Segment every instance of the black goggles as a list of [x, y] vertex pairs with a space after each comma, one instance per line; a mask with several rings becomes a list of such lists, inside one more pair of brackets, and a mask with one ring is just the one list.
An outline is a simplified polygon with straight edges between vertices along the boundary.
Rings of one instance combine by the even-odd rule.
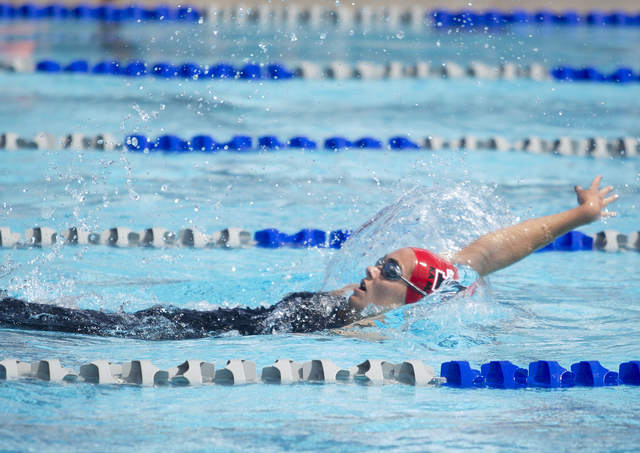
[[393, 281], [401, 280], [407, 284], [411, 288], [418, 293], [424, 297], [426, 297], [427, 293], [417, 287], [412, 283], [402, 276], [402, 270], [399, 264], [395, 262], [389, 261], [385, 262], [385, 256], [376, 261], [375, 266], [378, 267], [382, 267], [381, 271], [383, 276], [387, 279]]

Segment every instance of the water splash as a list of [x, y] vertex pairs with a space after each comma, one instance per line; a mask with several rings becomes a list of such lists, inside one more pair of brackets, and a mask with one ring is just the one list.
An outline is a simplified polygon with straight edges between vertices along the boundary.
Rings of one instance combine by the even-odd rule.
[[436, 185], [432, 187], [418, 186], [407, 193], [397, 201], [383, 209], [354, 233], [339, 251], [335, 253], [326, 268], [322, 289], [329, 290], [342, 287], [360, 280], [364, 275], [364, 269], [381, 256], [402, 247], [417, 246], [447, 255], [457, 251], [478, 237], [491, 231], [514, 224], [517, 219], [511, 213], [506, 203], [495, 196], [492, 189], [485, 186], [470, 188], [463, 183], [448, 188]]
[[132, 107], [136, 110], [140, 117], [144, 122], [149, 121], [152, 117], [156, 117], [159, 116], [159, 112], [155, 111], [153, 111], [150, 113], [140, 108], [138, 104], [134, 102], [133, 104], [132, 102]]

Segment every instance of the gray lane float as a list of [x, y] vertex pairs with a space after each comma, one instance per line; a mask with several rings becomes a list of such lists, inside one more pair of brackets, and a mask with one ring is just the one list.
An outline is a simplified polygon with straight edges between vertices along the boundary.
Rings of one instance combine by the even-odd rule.
[[103, 384], [117, 384], [122, 382], [117, 376], [122, 376], [122, 365], [112, 363], [104, 359], [102, 360], [95, 360], [88, 364], [84, 364], [80, 368], [79, 376], [87, 382]]
[[0, 362], [0, 379], [16, 379], [20, 377], [27, 376], [31, 375], [31, 364], [15, 359], [5, 359]]
[[71, 381], [75, 381], [78, 376], [73, 370], [62, 367], [59, 359], [44, 359], [44, 360], [33, 362], [31, 365], [31, 374], [38, 379], [54, 382]]
[[150, 360], [134, 360], [130, 362], [125, 362], [122, 366], [122, 379], [129, 383], [147, 386], [157, 384], [167, 384], [169, 377], [168, 371], [162, 370], [152, 364]]
[[234, 384], [244, 384], [258, 381], [257, 380], [257, 371], [255, 362], [242, 359], [234, 359], [228, 361], [224, 369], [215, 370], [215, 382], [218, 383], [231, 385]]
[[329, 359], [322, 359], [318, 360], [312, 360], [304, 363], [302, 367], [302, 381], [336, 382], [337, 375], [342, 370]]
[[171, 368], [168, 370], [169, 378], [171, 382], [184, 385], [199, 385], [203, 383], [209, 383], [214, 381], [215, 375], [215, 364], [201, 360], [188, 360], [177, 367]]
[[265, 367], [262, 370], [262, 381], [267, 382], [275, 382], [284, 384], [288, 384], [302, 380], [303, 376], [302, 370], [303, 364], [289, 359], [278, 359], [274, 365]]

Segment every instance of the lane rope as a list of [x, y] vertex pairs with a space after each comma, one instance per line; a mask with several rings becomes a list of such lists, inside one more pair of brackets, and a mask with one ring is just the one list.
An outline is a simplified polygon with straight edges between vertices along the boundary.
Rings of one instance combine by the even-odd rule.
[[52, 74], [82, 74], [130, 76], [135, 77], [148, 76], [165, 78], [245, 80], [269, 80], [278, 81], [296, 79], [319, 79], [324, 78], [369, 80], [410, 78], [425, 79], [430, 78], [459, 79], [467, 77], [485, 80], [504, 80], [527, 79], [538, 81], [553, 80], [565, 82], [602, 82], [625, 83], [640, 81], [640, 72], [636, 73], [630, 67], [619, 67], [608, 74], [594, 67], [575, 68], [571, 67], [554, 67], [550, 69], [538, 62], [526, 65], [507, 62], [497, 66], [488, 65], [481, 62], [472, 62], [466, 67], [451, 61], [436, 65], [420, 61], [410, 65], [396, 60], [386, 64], [361, 61], [353, 64], [342, 61], [333, 61], [324, 66], [310, 61], [302, 61], [287, 67], [280, 63], [248, 63], [240, 67], [234, 67], [231, 63], [221, 62], [211, 65], [202, 65], [191, 62], [180, 64], [174, 64], [167, 62], [149, 63], [141, 60], [135, 60], [125, 63], [112, 60], [104, 60], [92, 65], [85, 60], [76, 60], [69, 63], [63, 63], [52, 60], [44, 60], [34, 63], [29, 60], [17, 59], [10, 63], [0, 63], [0, 69], [10, 72], [36, 72]]
[[559, 12], [549, 10], [529, 11], [518, 9], [503, 11], [493, 9], [484, 11], [469, 10], [453, 11], [444, 9], [431, 11], [419, 6], [403, 7], [388, 5], [356, 7], [338, 6], [334, 8], [316, 5], [294, 11], [284, 5], [263, 5], [247, 8], [241, 5], [220, 6], [215, 4], [200, 8], [191, 6], [173, 7], [161, 6], [146, 8], [136, 5], [118, 7], [110, 4], [99, 6], [84, 4], [69, 6], [58, 4], [41, 5], [29, 4], [15, 5], [4, 3], [0, 5], [0, 20], [95, 20], [107, 22], [132, 22], [155, 21], [165, 22], [228, 23], [238, 25], [286, 24], [291, 25], [331, 25], [373, 27], [424, 26], [452, 28], [501, 28], [521, 25], [554, 26], [631, 27], [640, 26], [640, 12], [611, 11], [607, 12], [596, 10], [581, 13], [570, 10]]
[[353, 141], [343, 137], [335, 136], [324, 140], [321, 145], [305, 136], [297, 136], [284, 141], [274, 136], [263, 136], [254, 141], [251, 136], [234, 136], [229, 142], [220, 142], [207, 135], [199, 135], [187, 140], [174, 135], [164, 135], [154, 139], [141, 135], [132, 135], [125, 137], [124, 142], [118, 140], [110, 134], [100, 134], [96, 136], [89, 136], [79, 133], [68, 134], [60, 137], [50, 133], [37, 133], [31, 138], [24, 138], [10, 131], [0, 135], [0, 148], [7, 151], [24, 150], [82, 150], [121, 151], [125, 149], [132, 152], [149, 153], [163, 152], [168, 153], [203, 152], [263, 152], [289, 149], [313, 151], [322, 148], [331, 151], [356, 150], [393, 150], [400, 151], [458, 149], [468, 151], [483, 150], [527, 152], [534, 154], [554, 154], [564, 156], [575, 156], [601, 158], [621, 157], [630, 158], [640, 156], [640, 141], [633, 137], [625, 137], [610, 139], [604, 137], [574, 138], [565, 136], [554, 140], [547, 140], [534, 136], [512, 142], [500, 136], [481, 138], [471, 135], [466, 135], [457, 139], [450, 140], [437, 136], [427, 136], [423, 138], [406, 136], [391, 137], [386, 144], [376, 138], [366, 137]]
[[135, 360], [121, 364], [112, 363], [106, 360], [96, 360], [82, 365], [79, 372], [62, 366], [59, 359], [51, 358], [29, 363], [14, 359], [0, 360], [0, 379], [7, 380], [26, 379], [41, 380], [59, 383], [81, 382], [116, 385], [129, 384], [148, 386], [173, 384], [178, 385], [198, 385], [206, 384], [235, 385], [261, 382], [266, 383], [294, 384], [299, 382], [350, 383], [379, 386], [397, 383], [412, 385], [417, 387], [440, 386], [463, 388], [487, 388], [508, 389], [534, 387], [551, 388], [568, 388], [580, 386], [598, 387], [624, 385], [640, 385], [640, 361], [630, 361], [619, 364], [618, 372], [609, 370], [596, 361], [583, 361], [572, 364], [569, 371], [555, 361], [533, 361], [526, 368], [522, 368], [507, 361], [492, 361], [481, 366], [480, 370], [472, 369], [468, 361], [453, 361], [442, 363], [438, 377], [433, 366], [426, 365], [420, 360], [408, 360], [398, 364], [378, 359], [370, 359], [358, 365], [342, 370], [329, 359], [317, 359], [302, 363], [287, 359], [279, 359], [271, 366], [264, 367], [258, 376], [255, 362], [242, 359], [228, 360], [224, 368], [216, 369], [215, 364], [202, 360], [188, 360], [178, 366], [163, 370], [156, 366], [149, 360]]
[[[74, 227], [61, 232], [49, 227], [42, 226], [26, 229], [23, 236], [7, 227], [0, 227], [0, 248], [28, 249], [34, 247], [49, 247], [61, 242], [70, 245], [103, 245], [117, 247], [152, 247], [237, 248], [259, 247], [266, 248], [294, 247], [313, 248], [341, 248], [343, 243], [351, 236], [353, 230], [338, 230], [327, 232], [316, 229], [304, 229], [290, 235], [275, 229], [265, 229], [252, 233], [244, 229], [231, 227], [210, 234], [196, 229], [182, 229], [177, 232], [158, 227], [148, 228], [141, 231], [134, 231], [125, 227], [115, 227], [97, 233], [89, 232]], [[634, 232], [628, 235], [612, 230], [605, 230], [592, 235], [587, 235], [578, 231], [570, 231], [537, 252], [560, 251], [589, 251], [593, 250], [609, 252], [630, 251], [640, 251], [640, 232]]]

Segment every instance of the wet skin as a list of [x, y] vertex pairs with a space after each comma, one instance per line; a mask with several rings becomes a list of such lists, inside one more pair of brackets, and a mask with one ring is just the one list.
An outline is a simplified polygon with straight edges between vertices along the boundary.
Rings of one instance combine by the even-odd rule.
[[[370, 304], [379, 305], [403, 305], [406, 297], [407, 285], [401, 280], [389, 280], [382, 273], [382, 266], [370, 266], [366, 268], [366, 276], [348, 299], [350, 307], [360, 311]], [[402, 248], [386, 255], [385, 262], [390, 261], [394, 261], [399, 264], [402, 270], [402, 276], [409, 281], [415, 265], [415, 253], [409, 248]]]

